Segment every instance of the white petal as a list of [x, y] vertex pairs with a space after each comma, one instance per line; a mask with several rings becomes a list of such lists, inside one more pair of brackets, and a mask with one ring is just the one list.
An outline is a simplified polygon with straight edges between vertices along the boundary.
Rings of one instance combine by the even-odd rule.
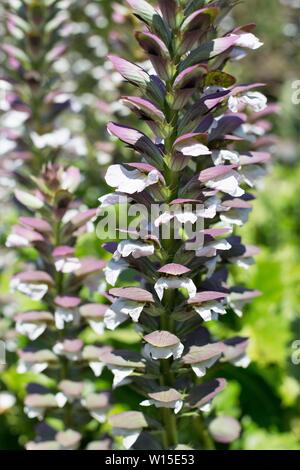
[[96, 377], [100, 377], [102, 373], [105, 366], [103, 363], [94, 361], [90, 361], [89, 363], [89, 367], [91, 368], [93, 372]]
[[216, 361], [220, 358], [221, 354], [219, 354], [211, 358], [201, 362], [197, 364], [193, 364], [192, 366], [192, 370], [193, 370], [197, 377], [201, 378], [201, 377], [205, 376], [207, 369], [208, 368], [215, 364]]
[[188, 291], [190, 299], [191, 298], [195, 296], [197, 290], [195, 285], [191, 279], [178, 277], [174, 279], [170, 278], [159, 278], [154, 287], [155, 290], [160, 300], [162, 300], [164, 294], [164, 290], [167, 289], [171, 289], [186, 288]]
[[148, 175], [143, 173], [136, 169], [132, 170], [128, 170], [120, 165], [111, 165], [108, 169], [105, 178], [107, 184], [112, 187], [116, 188], [117, 191], [123, 192], [128, 194], [132, 194], [137, 193], [143, 191], [147, 187], [156, 183], [159, 181], [159, 174], [156, 170], [152, 170]]
[[238, 96], [230, 96], [228, 102], [228, 107], [231, 112], [236, 113], [239, 111], [239, 106], [240, 102]]
[[44, 333], [47, 328], [47, 324], [45, 323], [35, 323], [17, 322], [16, 325], [16, 331], [21, 334], [26, 336], [32, 341], [34, 341]]
[[104, 317], [104, 323], [106, 328], [110, 330], [115, 330], [117, 327], [128, 319], [127, 315], [119, 311], [116, 311], [112, 308], [110, 308], [106, 310]]
[[29, 241], [25, 238], [19, 235], [13, 233], [8, 236], [6, 241], [5, 246], [9, 248], [14, 247], [26, 247], [30, 245]]
[[239, 163], [239, 156], [238, 152], [227, 150], [221, 150], [217, 151], [213, 151], [212, 156], [213, 161], [216, 166], [225, 163], [228, 161], [231, 163]]
[[128, 267], [128, 263], [124, 260], [120, 259], [118, 262], [113, 259], [112, 258], [104, 269], [105, 278], [107, 283], [113, 286], [115, 286], [116, 283], [121, 273]]
[[16, 398], [13, 394], [6, 392], [1, 392], [0, 395], [0, 415], [8, 410], [14, 406], [16, 402]]
[[163, 348], [161, 347], [156, 347], [147, 343], [144, 347], [144, 355], [154, 360], [167, 359], [173, 356], [174, 359], [177, 359], [181, 357], [183, 352], [184, 347], [183, 347], [182, 343], [178, 343], [177, 345]]
[[103, 335], [104, 331], [104, 322], [102, 321], [88, 320], [88, 323], [92, 329], [96, 334], [100, 336]]
[[115, 388], [119, 386], [120, 384], [124, 384], [126, 378], [130, 376], [133, 372], [134, 370], [133, 368], [119, 367], [112, 366], [108, 366], [108, 367], [112, 372], [114, 376], [113, 384], [113, 388]]
[[137, 430], [137, 431], [131, 433], [124, 436], [123, 440], [123, 444], [126, 450], [130, 449], [134, 444], [137, 440], [141, 432], [141, 430]]
[[104, 411], [93, 411], [89, 413], [95, 420], [102, 424], [103, 423], [106, 421], [106, 415]]
[[39, 408], [35, 407], [25, 406], [24, 409], [24, 413], [31, 419], [37, 418], [40, 420], [43, 418], [45, 409], [43, 408]]
[[179, 150], [183, 155], [188, 156], [193, 156], [195, 157], [203, 155], [209, 155], [212, 153], [211, 152], [207, 146], [198, 142], [194, 141], [196, 142], [185, 143], [176, 146], [177, 150]]
[[229, 362], [231, 362], [237, 367], [247, 368], [251, 362], [250, 358], [246, 355], [243, 356], [232, 361]]
[[244, 190], [239, 187], [238, 183], [239, 177], [238, 173], [234, 171], [227, 172], [229, 173], [209, 181], [205, 185], [210, 188], [216, 189], [223, 192], [235, 197], [238, 197], [244, 194]]
[[46, 284], [33, 284], [20, 282], [20, 281], [16, 279], [12, 279], [11, 286], [12, 290], [17, 290], [23, 294], [26, 295], [32, 299], [38, 301], [42, 299], [44, 297], [48, 290], [48, 285]]
[[147, 407], [152, 405], [153, 403], [152, 404], [150, 400], [142, 400], [144, 401], [140, 402], [140, 406], [147, 406]]
[[182, 408], [183, 404], [183, 401], [181, 400], [177, 400], [175, 404], [174, 411], [175, 414], [178, 414]]
[[244, 104], [249, 106], [254, 112], [259, 112], [263, 110], [267, 107], [267, 100], [266, 96], [259, 92], [254, 91], [250, 91], [241, 96], [241, 100]]
[[75, 272], [77, 270], [81, 267], [81, 264], [78, 258], [72, 257], [68, 258], [66, 258], [58, 259], [55, 263], [55, 267], [57, 272], [61, 272], [66, 274]]
[[59, 408], [63, 408], [67, 402], [68, 400], [65, 394], [61, 392], [60, 392], [58, 393], [57, 393], [55, 397]]
[[131, 255], [136, 259], [146, 256], [151, 256], [154, 252], [154, 245], [138, 241], [122, 240], [118, 245], [116, 252], [114, 254], [114, 259], [118, 261], [122, 257], [127, 257]]
[[200, 408], [201, 411], [206, 412], [210, 412], [212, 408], [211, 402], [210, 402], [206, 404], [201, 407]]
[[244, 33], [246, 34], [239, 35], [237, 40], [235, 44], [236, 46], [243, 47], [255, 50], [256, 49], [260, 48], [263, 44], [254, 34], [250, 33]]

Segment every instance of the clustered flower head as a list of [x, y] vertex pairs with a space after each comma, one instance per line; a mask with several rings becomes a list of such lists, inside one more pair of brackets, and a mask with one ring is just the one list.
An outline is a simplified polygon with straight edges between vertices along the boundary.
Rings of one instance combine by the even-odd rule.
[[[112, 259], [105, 268], [107, 282], [114, 287], [108, 292], [111, 304], [104, 314], [104, 325], [112, 331], [125, 322], [132, 322], [142, 338], [140, 352], [111, 351], [103, 355], [103, 361], [114, 373], [114, 386], [130, 384], [143, 395], [140, 411], [132, 411], [111, 416], [110, 421], [114, 435], [122, 436], [124, 448], [157, 446], [166, 449], [190, 445], [205, 448], [207, 430], [217, 442], [229, 443], [240, 435], [240, 425], [231, 417], [209, 415], [214, 398], [226, 387], [226, 380], [214, 371], [214, 364], [230, 363], [244, 368], [250, 363], [247, 354], [248, 339], [238, 336], [219, 342], [209, 331], [211, 322], [221, 321], [224, 315], [242, 315], [242, 307], [260, 292], [229, 284], [230, 265], [248, 268], [258, 252], [257, 247], [245, 245], [234, 229], [247, 221], [254, 196], [249, 192], [265, 173], [265, 165], [269, 160], [266, 116], [273, 111], [262, 92], [256, 90], [264, 84], [240, 84], [226, 69], [227, 64], [242, 58], [263, 45], [253, 32], [254, 24], [237, 27], [218, 36], [222, 20], [237, 2], [218, 0], [206, 1], [160, 0], [156, 8], [144, 0], [126, 0], [142, 24], [135, 37], [149, 61], [142, 67], [117, 56], [109, 56], [115, 68], [137, 91], [137, 96], [124, 96], [123, 101], [140, 119], [140, 129], [110, 122], [107, 130], [135, 152], [136, 162], [113, 165], [107, 170], [106, 183], [116, 191], [100, 198], [100, 212], [125, 200], [128, 206], [142, 203], [150, 214], [153, 205], [164, 203], [169, 207], [156, 218], [153, 225], [161, 229], [168, 224], [171, 228], [169, 237], [153, 235], [151, 223], [147, 225], [148, 233], [134, 240], [131, 232], [114, 247]], [[175, 236], [175, 224], [179, 219], [195, 226], [200, 218], [203, 222], [201, 237], [190, 240], [184, 232], [179, 240]], [[193, 438], [184, 437], [185, 419], [195, 422], [204, 431]], [[129, 268], [135, 272], [138, 286], [127, 281], [122, 273]], [[182, 216], [171, 209], [174, 204], [181, 206], [189, 204], [189, 211]], [[193, 241], [193, 250], [187, 247]], [[122, 287], [117, 287], [120, 278]]]

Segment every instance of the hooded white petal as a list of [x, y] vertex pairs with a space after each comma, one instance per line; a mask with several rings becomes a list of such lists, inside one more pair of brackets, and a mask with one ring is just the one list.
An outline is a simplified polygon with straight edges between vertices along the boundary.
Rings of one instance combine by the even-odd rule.
[[30, 245], [28, 239], [17, 234], [16, 234], [13, 233], [8, 236], [5, 244], [7, 248], [16, 247], [26, 247]]
[[237, 367], [247, 368], [251, 362], [251, 359], [245, 354], [238, 358], [231, 361], [230, 362], [234, 364]]
[[66, 274], [75, 272], [76, 271], [81, 267], [81, 264], [78, 258], [74, 257], [68, 257], [66, 258], [62, 258], [55, 261], [55, 267], [57, 272], [61, 272]]
[[70, 309], [59, 307], [58, 307], [55, 312], [54, 316], [55, 318], [55, 322], [57, 329], [61, 330], [65, 328], [65, 324], [68, 323], [73, 323], [76, 325], [80, 324], [79, 323], [79, 313], [77, 309]]
[[145, 356], [155, 360], [166, 359], [167, 359], [173, 356], [174, 360], [179, 359], [182, 355], [184, 348], [183, 344], [179, 343], [173, 346], [165, 347], [156, 347], [152, 345], [147, 343], [144, 347], [144, 352]]
[[12, 394], [8, 392], [0, 392], [0, 415], [4, 413], [15, 405], [16, 401], [16, 397]]
[[174, 413], [177, 414], [181, 410], [183, 405], [183, 401], [182, 400], [178, 400], [166, 403], [167, 402], [162, 402], [158, 400], [152, 399], [148, 400], [145, 400], [140, 403], [140, 406], [149, 406], [153, 405], [157, 408], [169, 408], [174, 409]]
[[187, 278], [180, 277], [176, 278], [162, 277], [163, 278], [159, 278], [155, 284], [154, 288], [160, 300], [163, 298], [165, 289], [176, 289], [183, 288], [187, 289], [190, 298], [194, 297], [196, 294], [197, 289], [194, 283], [191, 279]]
[[201, 362], [197, 364], [194, 364], [191, 366], [193, 370], [197, 377], [201, 378], [201, 377], [205, 376], [206, 373], [208, 368], [215, 364], [215, 363], [221, 356], [221, 354], [219, 354], [211, 358]]
[[122, 166], [117, 164], [118, 165], [111, 165], [108, 169], [105, 178], [107, 184], [112, 187], [116, 188], [117, 191], [123, 192], [128, 194], [132, 194], [137, 193], [143, 191], [147, 187], [151, 185], [156, 184], [159, 180], [159, 174], [157, 170], [152, 170], [147, 174], [143, 173], [136, 169], [132, 170], [128, 170]]
[[253, 91], [249, 91], [239, 96], [231, 96], [228, 101], [228, 106], [231, 111], [235, 113], [239, 111], [239, 106], [244, 105], [248, 106], [255, 112], [259, 112], [265, 109], [267, 105], [267, 100], [266, 96], [259, 92]]
[[154, 251], [154, 245], [145, 243], [138, 241], [122, 240], [118, 245], [116, 252], [114, 254], [113, 258], [118, 261], [122, 257], [127, 257], [131, 255], [136, 259], [141, 258], [139, 257], [149, 256], [153, 255]]
[[130, 376], [133, 372], [134, 370], [133, 368], [121, 367], [112, 366], [108, 366], [108, 367], [112, 372], [114, 376], [113, 383], [113, 388], [115, 388], [121, 385], [121, 384], [124, 385], [130, 381], [126, 381], [126, 378]]
[[231, 163], [236, 164], [234, 163], [239, 163], [239, 153], [234, 151], [223, 149], [223, 150], [212, 151], [212, 159], [215, 165], [220, 165], [226, 163], [227, 160]]
[[34, 132], [31, 133], [31, 138], [35, 146], [40, 149], [43, 149], [47, 147], [53, 148], [57, 148], [63, 146], [67, 143], [70, 138], [70, 131], [67, 129], [59, 129], [49, 133], [43, 134], [41, 135]]
[[137, 322], [142, 311], [144, 307], [144, 304], [124, 299], [117, 299], [105, 313], [104, 318], [104, 322], [107, 329], [113, 330], [122, 323], [128, 319], [128, 316], [131, 317], [134, 322]]
[[33, 283], [33, 284], [23, 282], [16, 278], [12, 280], [10, 285], [12, 290], [17, 290], [21, 293], [28, 296], [29, 297], [33, 300], [39, 301], [44, 297], [48, 290], [48, 285], [46, 284], [40, 283], [42, 284], [37, 284]]
[[191, 143], [186, 142], [181, 144], [176, 147], [183, 155], [188, 156], [193, 156], [195, 157], [203, 155], [209, 155], [212, 153], [211, 152], [207, 146], [201, 143], [197, 142], [189, 142]]
[[96, 334], [100, 336], [103, 335], [105, 326], [103, 321], [98, 321], [89, 319], [88, 322], [88, 323], [92, 329]]
[[226, 314], [226, 310], [220, 302], [214, 301], [209, 301], [211, 302], [206, 302], [202, 305], [193, 306], [194, 310], [199, 314], [204, 321], [206, 321], [217, 320], [219, 315], [222, 315]]
[[95, 376], [96, 377], [100, 377], [102, 373], [105, 366], [102, 362], [98, 361], [90, 361], [89, 364], [89, 366], [92, 370]]
[[107, 283], [113, 286], [115, 286], [116, 283], [121, 273], [128, 267], [128, 263], [125, 260], [121, 259], [117, 261], [113, 259], [111, 259], [108, 263], [106, 267], [104, 269], [105, 278]]
[[254, 34], [250, 33], [246, 33], [238, 36], [238, 38], [235, 44], [236, 46], [243, 47], [255, 50], [256, 49], [260, 48], [263, 44]]
[[43, 334], [47, 327], [47, 324], [45, 323], [17, 322], [16, 325], [16, 331], [21, 334], [26, 336], [32, 341], [34, 341]]
[[244, 194], [244, 190], [239, 187], [239, 175], [236, 171], [232, 170], [224, 175], [218, 177], [205, 183], [207, 187], [221, 191], [234, 197], [239, 197]]

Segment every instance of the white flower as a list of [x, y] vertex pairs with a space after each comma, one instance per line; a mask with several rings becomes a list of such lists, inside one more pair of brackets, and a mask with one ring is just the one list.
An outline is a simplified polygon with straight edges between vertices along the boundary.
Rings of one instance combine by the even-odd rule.
[[236, 164], [234, 163], [239, 163], [239, 156], [238, 152], [233, 151], [224, 149], [222, 150], [217, 150], [212, 152], [212, 159], [214, 163], [216, 166], [225, 163], [228, 161], [231, 163]]
[[79, 313], [78, 309], [70, 309], [61, 307], [57, 307], [54, 315], [56, 328], [59, 330], [63, 330], [65, 328], [65, 324], [68, 323], [73, 323], [74, 325], [78, 325], [79, 323]]
[[110, 307], [110, 308], [106, 310], [104, 317], [104, 324], [109, 330], [113, 330], [122, 323], [126, 321], [130, 317], [134, 322], [138, 322], [141, 313], [143, 309], [145, 304], [123, 299], [117, 299]]
[[121, 273], [128, 267], [128, 263], [125, 260], [121, 259], [117, 261], [115, 259], [111, 259], [103, 270], [105, 277], [107, 283], [113, 286], [115, 286], [116, 283]]
[[131, 255], [136, 259], [146, 256], [150, 256], [154, 254], [154, 245], [138, 241], [122, 240], [118, 245], [117, 249], [112, 258], [117, 261], [122, 257], [127, 257]]
[[61, 272], [66, 274], [75, 272], [76, 271], [81, 267], [81, 264], [79, 259], [75, 257], [63, 257], [61, 258], [56, 260], [55, 263], [55, 267], [57, 272]]
[[212, 153], [211, 152], [207, 146], [201, 143], [191, 139], [190, 141], [180, 143], [182, 144], [176, 144], [176, 150], [180, 151], [183, 155], [187, 156], [191, 156], [195, 157], [203, 155], [209, 155]]
[[114, 428], [113, 431], [113, 435], [122, 436], [123, 438], [123, 445], [127, 451], [128, 450], [129, 450], [135, 443], [139, 437], [142, 431], [142, 428], [138, 429], [132, 429], [128, 430], [123, 428]]
[[157, 170], [152, 170], [147, 174], [143, 173], [136, 169], [132, 170], [128, 170], [120, 165], [113, 165], [108, 168], [105, 178], [107, 184], [112, 187], [116, 188], [117, 191], [123, 192], [128, 194], [132, 194], [143, 191], [147, 187], [151, 185], [156, 184], [159, 180], [159, 174]]
[[243, 368], [247, 368], [251, 362], [251, 359], [245, 354], [237, 358], [230, 361], [234, 366]]
[[197, 291], [196, 287], [194, 283], [191, 279], [182, 277], [174, 278], [164, 277], [160, 277], [155, 284], [154, 288], [160, 300], [162, 300], [164, 295], [164, 290], [167, 289], [176, 289], [183, 288], [187, 289], [190, 298], [194, 297]]
[[4, 413], [15, 405], [16, 401], [16, 397], [10, 393], [6, 392], [1, 392], [0, 395], [0, 415]]
[[39, 362], [35, 363], [29, 362], [22, 360], [20, 360], [17, 367], [17, 371], [18, 373], [23, 374], [27, 372], [32, 372], [38, 374], [42, 373], [42, 372], [48, 368], [48, 363], [46, 362]]
[[100, 377], [102, 373], [105, 366], [102, 362], [98, 361], [90, 361], [89, 364], [89, 366], [93, 372], [95, 376], [96, 377]]
[[207, 187], [221, 191], [234, 197], [239, 197], [244, 194], [244, 190], [239, 187], [240, 176], [236, 171], [232, 170], [223, 175], [220, 176], [208, 181], [205, 183]]
[[124, 384], [130, 383], [130, 380], [125, 380], [134, 372], [134, 368], [116, 366], [114, 365], [108, 365], [107, 368], [112, 372], [114, 376], [113, 383], [113, 387], [114, 389], [121, 385], [126, 385]]
[[12, 151], [16, 147], [16, 143], [13, 141], [0, 136], [0, 155], [2, 156]]
[[235, 46], [248, 48], [254, 50], [259, 48], [265, 44], [259, 41], [259, 40], [254, 34], [250, 33], [246, 33], [238, 36], [236, 43], [235, 41]]
[[29, 115], [27, 112], [21, 111], [20, 111], [13, 110], [9, 111], [1, 117], [1, 125], [3, 128], [7, 128], [14, 129], [19, 127], [23, 125], [26, 120], [28, 119]]
[[36, 148], [43, 149], [47, 147], [56, 149], [65, 145], [69, 141], [70, 137], [70, 131], [67, 129], [59, 129], [49, 133], [40, 135], [35, 132], [31, 132], [31, 138]]
[[226, 314], [226, 310], [220, 302], [213, 301], [209, 301], [211, 302], [206, 302], [202, 305], [197, 305], [193, 306], [194, 310], [199, 314], [204, 321], [206, 321], [217, 320], [219, 315], [222, 315]]
[[32, 299], [32, 300], [39, 301], [44, 297], [48, 290], [48, 286], [47, 284], [39, 283], [41, 284], [33, 283], [29, 283], [23, 282], [17, 278], [13, 278], [10, 285], [13, 292], [14, 291], [16, 290], [25, 295], [26, 295]]
[[206, 375], [207, 369], [214, 365], [221, 356], [221, 354], [216, 355], [204, 361], [197, 363], [191, 365], [192, 369], [196, 375], [196, 376], [200, 378]]
[[35, 341], [36, 339], [42, 335], [47, 328], [47, 323], [39, 323], [29, 322], [17, 321], [16, 324], [16, 331], [20, 334], [27, 336], [31, 341]]
[[16, 247], [26, 247], [30, 245], [30, 243], [28, 239], [22, 236], [15, 233], [11, 233], [7, 238], [5, 245], [5, 246], [9, 248]]
[[248, 92], [239, 96], [230, 96], [228, 102], [228, 106], [231, 111], [235, 113], [239, 112], [239, 106], [244, 105], [248, 106], [255, 112], [259, 112], [265, 109], [267, 105], [267, 98], [261, 92], [248, 91]]
[[179, 342], [179, 343], [176, 344], [171, 346], [163, 347], [157, 347], [148, 343], [144, 345], [144, 352], [145, 356], [155, 360], [166, 359], [167, 359], [173, 356], [174, 360], [179, 359], [182, 355], [184, 348], [183, 344]]
[[88, 319], [88, 323], [89, 325], [96, 334], [100, 336], [103, 335], [105, 326], [103, 321], [99, 321], [90, 319]]
[[226, 240], [225, 239], [221, 239], [219, 240], [215, 240], [211, 242], [206, 244], [205, 246], [198, 248], [195, 252], [196, 256], [201, 257], [213, 257], [217, 255], [217, 250], [225, 251], [230, 249], [231, 247], [230, 243]]
[[145, 400], [141, 402], [140, 401], [140, 406], [149, 406], [153, 405], [157, 408], [169, 408], [174, 409], [174, 413], [177, 414], [181, 410], [183, 405], [183, 401], [181, 400], [175, 400], [171, 402], [165, 403], [167, 402], [161, 402], [157, 400], [151, 399], [149, 400]]

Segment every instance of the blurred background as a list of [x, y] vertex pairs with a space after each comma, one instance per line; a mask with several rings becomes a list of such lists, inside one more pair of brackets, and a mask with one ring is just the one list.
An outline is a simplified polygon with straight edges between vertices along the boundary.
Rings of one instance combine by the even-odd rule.
[[[253, 362], [246, 370], [230, 368], [225, 372], [230, 382], [224, 393], [215, 400], [218, 411], [238, 418], [242, 424], [243, 432], [240, 439], [231, 445], [232, 449], [300, 449], [300, 365], [292, 364], [293, 344], [300, 336], [300, 104], [292, 104], [293, 84], [300, 79], [300, 0], [243, 0], [226, 21], [227, 28], [252, 22], [257, 24], [256, 34], [264, 43], [264, 47], [243, 61], [234, 64], [233, 72], [240, 82], [263, 82], [267, 84], [265, 90], [270, 102], [278, 102], [280, 109], [272, 118], [273, 132], [277, 137], [273, 145], [273, 162], [254, 203], [254, 209], [249, 221], [241, 232], [246, 241], [262, 248], [256, 264], [247, 271], [233, 273], [237, 280], [261, 291], [263, 295], [248, 305], [244, 318], [218, 324], [215, 331], [223, 337], [232, 332], [251, 337], [250, 355]], [[87, 175], [86, 185], [82, 187], [82, 194], [87, 206], [96, 205], [98, 197], [107, 190], [104, 184], [99, 184], [99, 176], [111, 160], [127, 158], [127, 151], [110, 142], [106, 133], [105, 124], [111, 117], [126, 118], [126, 111], [116, 102], [123, 86], [106, 61], [108, 51], [131, 59], [139, 53], [132, 35], [133, 21], [122, 1], [96, 0], [68, 3], [68, 12], [73, 27], [69, 52], [56, 66], [63, 78], [64, 88], [72, 93], [81, 112], [65, 114], [61, 125], [70, 127], [84, 145], [84, 159], [78, 156], [78, 164]], [[0, 197], [7, 210], [1, 212], [0, 243], [0, 334], [11, 347], [8, 353], [8, 366], [3, 369], [0, 376], [0, 449], [18, 449], [32, 432], [19, 410], [26, 378], [15, 374], [13, 332], [9, 329], [10, 317], [17, 309], [18, 299], [9, 297], [9, 279], [20, 263], [11, 252], [4, 248], [6, 236], [16, 219], [15, 209], [9, 205], [8, 191], [0, 187]], [[125, 343], [134, 345], [136, 337], [132, 331], [124, 329], [107, 337], [107, 341], [119, 346]], [[100, 255], [99, 242], [94, 235], [89, 234], [77, 249], [80, 253]], [[135, 403], [137, 398], [133, 395], [125, 398], [118, 390], [116, 408], [121, 410]], [[5, 26], [0, 24], [0, 36], [7, 34]], [[0, 73], [5, 58], [0, 55]], [[99, 172], [94, 172], [95, 164], [99, 166]]]

